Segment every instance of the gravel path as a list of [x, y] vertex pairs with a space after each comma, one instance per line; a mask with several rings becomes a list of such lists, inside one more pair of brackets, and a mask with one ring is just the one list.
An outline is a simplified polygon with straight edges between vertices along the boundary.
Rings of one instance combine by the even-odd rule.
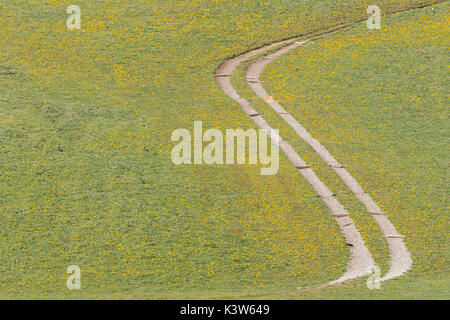
[[274, 43], [248, 52], [224, 61], [213, 74], [216, 80], [226, 94], [239, 103], [243, 110], [261, 129], [265, 129], [271, 139], [278, 143], [280, 148], [296, 169], [310, 184], [329, 209], [332, 216], [340, 228], [342, 234], [346, 240], [351, 254], [345, 273], [338, 279], [324, 285], [331, 285], [367, 275], [371, 266], [376, 265], [357, 228], [346, 210], [325, 184], [321, 181], [290, 144], [271, 128], [257, 110], [255, 110], [247, 100], [239, 96], [230, 81], [231, 75], [241, 63], [266, 51], [281, 46], [281, 49], [266, 55], [252, 63], [247, 70], [246, 81], [255, 93], [267, 103], [299, 136], [305, 142], [330, 166], [341, 179], [347, 187], [366, 208], [368, 213], [377, 223], [388, 244], [390, 257], [390, 267], [388, 272], [382, 277], [381, 281], [391, 279], [402, 275], [412, 268], [412, 260], [409, 252], [403, 241], [403, 236], [399, 234], [394, 226], [371, 197], [341, 163], [334, 158], [331, 154], [318, 140], [311, 136], [305, 128], [271, 96], [267, 93], [259, 81], [260, 75], [265, 66], [285, 53], [315, 39], [338, 32], [352, 26], [341, 26], [333, 30], [305, 39], [298, 41], [294, 38]]
[[318, 178], [314, 172], [295, 151], [291, 144], [284, 140], [270, 127], [264, 119], [250, 104], [247, 100], [239, 96], [231, 84], [230, 77], [238, 65], [244, 61], [269, 49], [285, 43], [285, 41], [263, 47], [225, 61], [221, 65], [216, 71], [214, 75], [224, 92], [239, 103], [244, 111], [261, 129], [265, 129], [271, 139], [277, 143], [282, 151], [296, 169], [311, 185], [315, 191], [330, 210], [332, 216], [340, 228], [341, 232], [346, 240], [351, 254], [348, 263], [346, 271], [341, 277], [329, 284], [338, 283], [363, 276], [368, 274], [368, 268], [376, 264], [371, 255], [353, 221], [349, 216], [347, 211], [340, 203], [324, 183]]
[[310, 135], [304, 127], [274, 99], [265, 91], [259, 80], [260, 75], [265, 66], [288, 51], [297, 48], [314, 39], [325, 36], [325, 34], [292, 43], [273, 53], [269, 54], [253, 63], [248, 67], [246, 79], [252, 90], [268, 104], [297, 134], [306, 143], [332, 168], [350, 190], [366, 208], [368, 212], [379, 226], [388, 244], [390, 255], [390, 268], [388, 272], [381, 280], [391, 279], [402, 275], [412, 267], [412, 260], [408, 250], [404, 244], [403, 237], [399, 234], [394, 226], [367, 192], [366, 193], [356, 180], [341, 163], [339, 163], [319, 141]]

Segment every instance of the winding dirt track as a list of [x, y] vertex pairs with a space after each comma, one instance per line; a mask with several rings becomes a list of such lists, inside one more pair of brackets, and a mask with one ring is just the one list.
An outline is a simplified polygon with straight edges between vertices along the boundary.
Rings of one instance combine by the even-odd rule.
[[366, 208], [368, 213], [377, 223], [388, 244], [390, 257], [390, 268], [386, 275], [382, 276], [381, 281], [391, 279], [402, 275], [412, 267], [412, 260], [409, 252], [404, 243], [403, 238], [398, 232], [382, 210], [364, 190], [343, 165], [339, 163], [319, 141], [311, 136], [301, 124], [264, 90], [259, 80], [260, 75], [265, 66], [285, 53], [315, 39], [334, 33], [352, 26], [344, 26], [307, 39], [296, 41], [298, 37], [271, 44], [224, 61], [214, 73], [216, 80], [226, 94], [239, 103], [244, 111], [261, 129], [265, 129], [270, 137], [279, 145], [282, 151], [301, 175], [308, 181], [330, 210], [331, 214], [340, 228], [348, 244], [353, 245], [349, 247], [351, 253], [345, 273], [338, 279], [327, 284], [336, 284], [348, 280], [360, 277], [368, 274], [369, 267], [376, 265], [357, 228], [346, 210], [324, 183], [318, 178], [314, 172], [303, 160], [289, 143], [281, 138], [267, 123], [264, 119], [251, 105], [247, 100], [239, 96], [230, 81], [230, 76], [241, 63], [270, 49], [281, 46], [282, 48], [259, 59], [252, 63], [247, 70], [246, 80], [254, 92], [266, 102], [298, 135], [306, 143], [331, 167], [355, 196]]
[[337, 283], [366, 275], [370, 266], [376, 265], [371, 255], [353, 221], [349, 216], [348, 213], [324, 183], [318, 178], [314, 172], [295, 151], [291, 144], [281, 138], [267, 123], [264, 119], [250, 104], [247, 100], [239, 96], [231, 84], [230, 80], [230, 76], [239, 64], [248, 59], [278, 45], [286, 43], [284, 40], [283, 42], [277, 43], [260, 48], [226, 61], [216, 70], [215, 75], [217, 81], [225, 92], [232, 98], [240, 104], [246, 114], [262, 129], [266, 130], [271, 139], [275, 141], [300, 174], [309, 182], [315, 191], [329, 208], [333, 217], [340, 228], [348, 244], [351, 244], [350, 249], [351, 254], [348, 263], [346, 271], [341, 277], [332, 283]]
[[253, 91], [267, 103], [297, 134], [305, 142], [331, 167], [351, 191], [366, 208], [368, 212], [378, 224], [388, 244], [390, 255], [390, 268], [388, 272], [381, 280], [385, 280], [400, 276], [410, 269], [412, 265], [412, 261], [409, 252], [403, 242], [403, 238], [397, 231], [394, 226], [371, 197], [358, 183], [342, 164], [340, 164], [318, 140], [312, 137], [300, 123], [270, 96], [266, 92], [259, 81], [260, 75], [265, 66], [288, 51], [298, 47], [318, 37], [314, 37], [309, 39], [293, 43], [281, 49], [258, 60], [250, 65], [247, 71], [247, 81]]

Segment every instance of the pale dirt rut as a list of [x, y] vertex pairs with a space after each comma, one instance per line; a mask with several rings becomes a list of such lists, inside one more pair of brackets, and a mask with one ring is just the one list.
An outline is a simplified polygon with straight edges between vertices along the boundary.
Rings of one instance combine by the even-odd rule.
[[[307, 39], [293, 42], [299, 38], [297, 37], [271, 44], [224, 61], [213, 74], [225, 93], [240, 104], [246, 114], [261, 128], [266, 130], [271, 138], [278, 142], [282, 151], [292, 163], [300, 174], [311, 184], [313, 188], [329, 208], [347, 242], [353, 245], [350, 249], [351, 254], [346, 272], [338, 279], [322, 286], [334, 284], [366, 275], [369, 267], [375, 264], [359, 232], [345, 209], [296, 152], [290, 144], [275, 133], [262, 117], [250, 104], [246, 99], [240, 97], [230, 82], [230, 77], [238, 65], [250, 58], [262, 53], [272, 48], [282, 45], [286, 46], [258, 60], [248, 68], [246, 78], [248, 83], [256, 94], [260, 97], [291, 126], [300, 137], [335, 171], [345, 184], [366, 208], [368, 212], [377, 223], [388, 244], [390, 257], [390, 270], [380, 279], [382, 281], [394, 278], [402, 275], [412, 268], [412, 259], [403, 239], [381, 209], [363, 189], [353, 177], [328, 151], [320, 142], [311, 136], [303, 126], [265, 91], [259, 81], [260, 74], [265, 66], [279, 56], [312, 40], [350, 27], [353, 25], [345, 25]], [[429, 7], [435, 3], [418, 5], [414, 8], [398, 11], [388, 15]], [[363, 19], [353, 24], [366, 21]]]
[[412, 260], [408, 250], [405, 245], [402, 237], [397, 231], [394, 226], [371, 197], [358, 183], [345, 167], [339, 163], [319, 141], [311, 136], [303, 126], [288, 112], [267, 93], [259, 81], [260, 75], [265, 66], [285, 53], [319, 37], [323, 37], [325, 34], [309, 38], [309, 39], [295, 42], [288, 45], [273, 53], [269, 54], [253, 63], [248, 67], [246, 79], [253, 91], [260, 97], [297, 133], [299, 137], [311, 147], [336, 173], [351, 191], [366, 208], [368, 212], [377, 223], [388, 244], [390, 256], [390, 268], [387, 274], [382, 277], [380, 281], [391, 279], [400, 276], [409, 270], [412, 266]]
[[295, 151], [291, 144], [281, 138], [267, 123], [264, 119], [250, 104], [247, 100], [239, 96], [231, 84], [230, 80], [230, 76], [240, 63], [275, 46], [288, 42], [284, 41], [266, 46], [225, 61], [220, 66], [216, 71], [214, 75], [224, 92], [240, 104], [245, 113], [262, 129], [265, 129], [271, 139], [278, 143], [280, 148], [296, 169], [311, 185], [315, 191], [330, 210], [331, 214], [340, 228], [341, 232], [349, 245], [350, 257], [345, 273], [338, 279], [328, 284], [334, 284], [363, 276], [368, 274], [369, 267], [375, 265], [375, 263], [365, 243], [351, 218], [346, 210], [323, 182], [318, 178], [314, 172]]

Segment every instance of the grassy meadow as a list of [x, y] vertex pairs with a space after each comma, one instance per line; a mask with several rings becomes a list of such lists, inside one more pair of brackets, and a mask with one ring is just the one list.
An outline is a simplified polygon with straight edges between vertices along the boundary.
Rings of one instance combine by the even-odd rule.
[[[81, 30], [66, 29], [68, 0], [2, 1], [0, 11], [0, 298], [70, 299], [261, 298], [304, 298], [375, 297], [380, 293], [366, 291], [363, 281], [328, 289], [300, 292], [295, 288], [319, 284], [338, 278], [344, 271], [348, 253], [345, 242], [323, 203], [283, 156], [277, 176], [260, 176], [259, 166], [241, 165], [213, 166], [200, 165], [176, 166], [171, 162], [171, 133], [177, 128], [193, 129], [193, 121], [203, 121], [204, 128], [255, 128], [239, 106], [223, 93], [211, 75], [223, 59], [277, 40], [318, 31], [366, 18], [367, 0], [299, 1], [295, 0], [251, 1], [190, 0], [76, 1], [81, 9]], [[363, 24], [341, 34], [317, 41], [280, 59], [266, 70], [267, 89], [340, 159], [345, 159], [352, 173], [387, 211], [390, 218], [406, 237], [415, 262], [413, 274], [385, 284], [391, 291], [382, 290], [384, 296], [399, 297], [394, 288], [413, 288], [436, 288], [437, 294], [445, 295], [448, 222], [445, 209], [446, 137], [446, 71], [448, 51], [448, 5], [386, 18], [382, 30], [369, 31]], [[363, 215], [350, 195], [341, 193], [384, 271], [386, 247], [375, 225]], [[385, 14], [436, 1], [377, 0]], [[82, 290], [68, 291], [66, 269], [70, 264], [81, 267]], [[325, 169], [320, 170], [324, 180], [339, 189], [339, 182]], [[304, 146], [296, 145], [308, 161], [319, 161]]]
[[[383, 209], [405, 239], [414, 261], [413, 269], [405, 276], [387, 283], [386, 289], [377, 293], [373, 297], [404, 298], [436, 297], [448, 298], [450, 279], [449, 260], [448, 170], [450, 163], [448, 157], [448, 147], [450, 132], [448, 127], [449, 111], [448, 79], [449, 49], [449, 7], [447, 2], [429, 8], [398, 14], [382, 20], [382, 30], [369, 30], [362, 24], [329, 37], [318, 39], [290, 52], [267, 67], [262, 77], [268, 92], [297, 119], [342, 163], [347, 164], [350, 171]], [[355, 207], [352, 199], [348, 205], [359, 226], [365, 226], [362, 231], [376, 257], [379, 249], [379, 234], [373, 232], [359, 217], [365, 212]], [[321, 174], [328, 184], [334, 187], [343, 202], [347, 202], [347, 191], [342, 191], [342, 186], [330, 169], [313, 156], [309, 159], [313, 166], [323, 167]], [[308, 154], [307, 148], [297, 143], [297, 148]], [[362, 293], [357, 297], [364, 298], [366, 293]], [[294, 133], [289, 133], [294, 142]]]

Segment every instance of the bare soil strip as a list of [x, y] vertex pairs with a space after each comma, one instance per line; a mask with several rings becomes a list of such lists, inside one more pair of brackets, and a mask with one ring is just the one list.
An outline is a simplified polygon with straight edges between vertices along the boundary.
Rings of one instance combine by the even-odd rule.
[[[346, 272], [339, 279], [320, 286], [321, 287], [367, 275], [369, 266], [376, 265], [359, 232], [345, 209], [326, 186], [319, 179], [312, 170], [295, 151], [289, 143], [276, 134], [263, 118], [250, 104], [246, 99], [240, 97], [230, 82], [230, 76], [241, 63], [272, 48], [279, 46], [285, 46], [274, 53], [267, 55], [253, 63], [247, 70], [246, 80], [256, 94], [260, 97], [289, 124], [304, 141], [336, 172], [346, 185], [366, 208], [368, 212], [378, 224], [388, 244], [390, 253], [390, 268], [387, 274], [382, 277], [381, 281], [391, 279], [402, 275], [412, 268], [412, 258], [403, 241], [404, 236], [400, 235], [385, 214], [345, 168], [345, 165], [340, 164], [319, 141], [312, 137], [298, 121], [269, 95], [260, 84], [259, 75], [266, 65], [285, 53], [310, 41], [348, 28], [365, 20], [359, 20], [352, 24], [336, 26], [334, 30], [324, 32], [306, 39], [299, 39], [300, 36], [273, 43], [226, 60], [214, 71], [214, 77], [226, 94], [239, 103], [247, 115], [261, 128], [266, 130], [271, 138], [278, 142], [282, 151], [292, 163], [300, 174], [311, 184], [313, 188], [329, 208], [342, 233], [347, 241], [351, 253]], [[391, 13], [390, 15], [413, 10], [425, 8], [448, 0], [439, 0], [434, 3], [418, 5], [414, 8]]]
[[319, 35], [308, 39], [292, 43], [273, 53], [269, 54], [253, 63], [248, 67], [246, 79], [252, 90], [268, 104], [297, 134], [306, 143], [331, 167], [351, 191], [366, 208], [369, 213], [379, 226], [388, 244], [390, 255], [390, 268], [388, 272], [381, 280], [391, 279], [400, 276], [409, 270], [412, 266], [412, 260], [408, 250], [404, 244], [403, 237], [397, 231], [394, 226], [380, 208], [373, 200], [363, 189], [343, 165], [339, 163], [319, 141], [311, 136], [303, 126], [272, 97], [265, 90], [259, 80], [260, 75], [265, 66], [285, 53], [323, 35]]
[[[369, 267], [375, 265], [375, 263], [365, 243], [351, 218], [346, 210], [328, 188], [316, 175], [313, 171], [296, 152], [290, 143], [282, 139], [267, 123], [264, 119], [250, 104], [247, 100], [239, 96], [231, 84], [230, 79], [230, 75], [235, 71], [236, 67], [244, 61], [267, 50], [276, 46], [288, 43], [290, 40], [286, 40], [254, 50], [223, 62], [214, 74], [216, 80], [224, 91], [229, 96], [239, 103], [244, 111], [261, 129], [265, 129], [271, 139], [279, 144], [279, 147], [297, 170], [311, 185], [315, 191], [330, 210], [333, 217], [340, 228], [343, 235], [347, 242], [350, 253], [350, 258], [345, 273], [338, 279], [329, 284], [333, 284], [360, 277], [368, 274]], [[250, 74], [247, 80], [258, 83]]]

